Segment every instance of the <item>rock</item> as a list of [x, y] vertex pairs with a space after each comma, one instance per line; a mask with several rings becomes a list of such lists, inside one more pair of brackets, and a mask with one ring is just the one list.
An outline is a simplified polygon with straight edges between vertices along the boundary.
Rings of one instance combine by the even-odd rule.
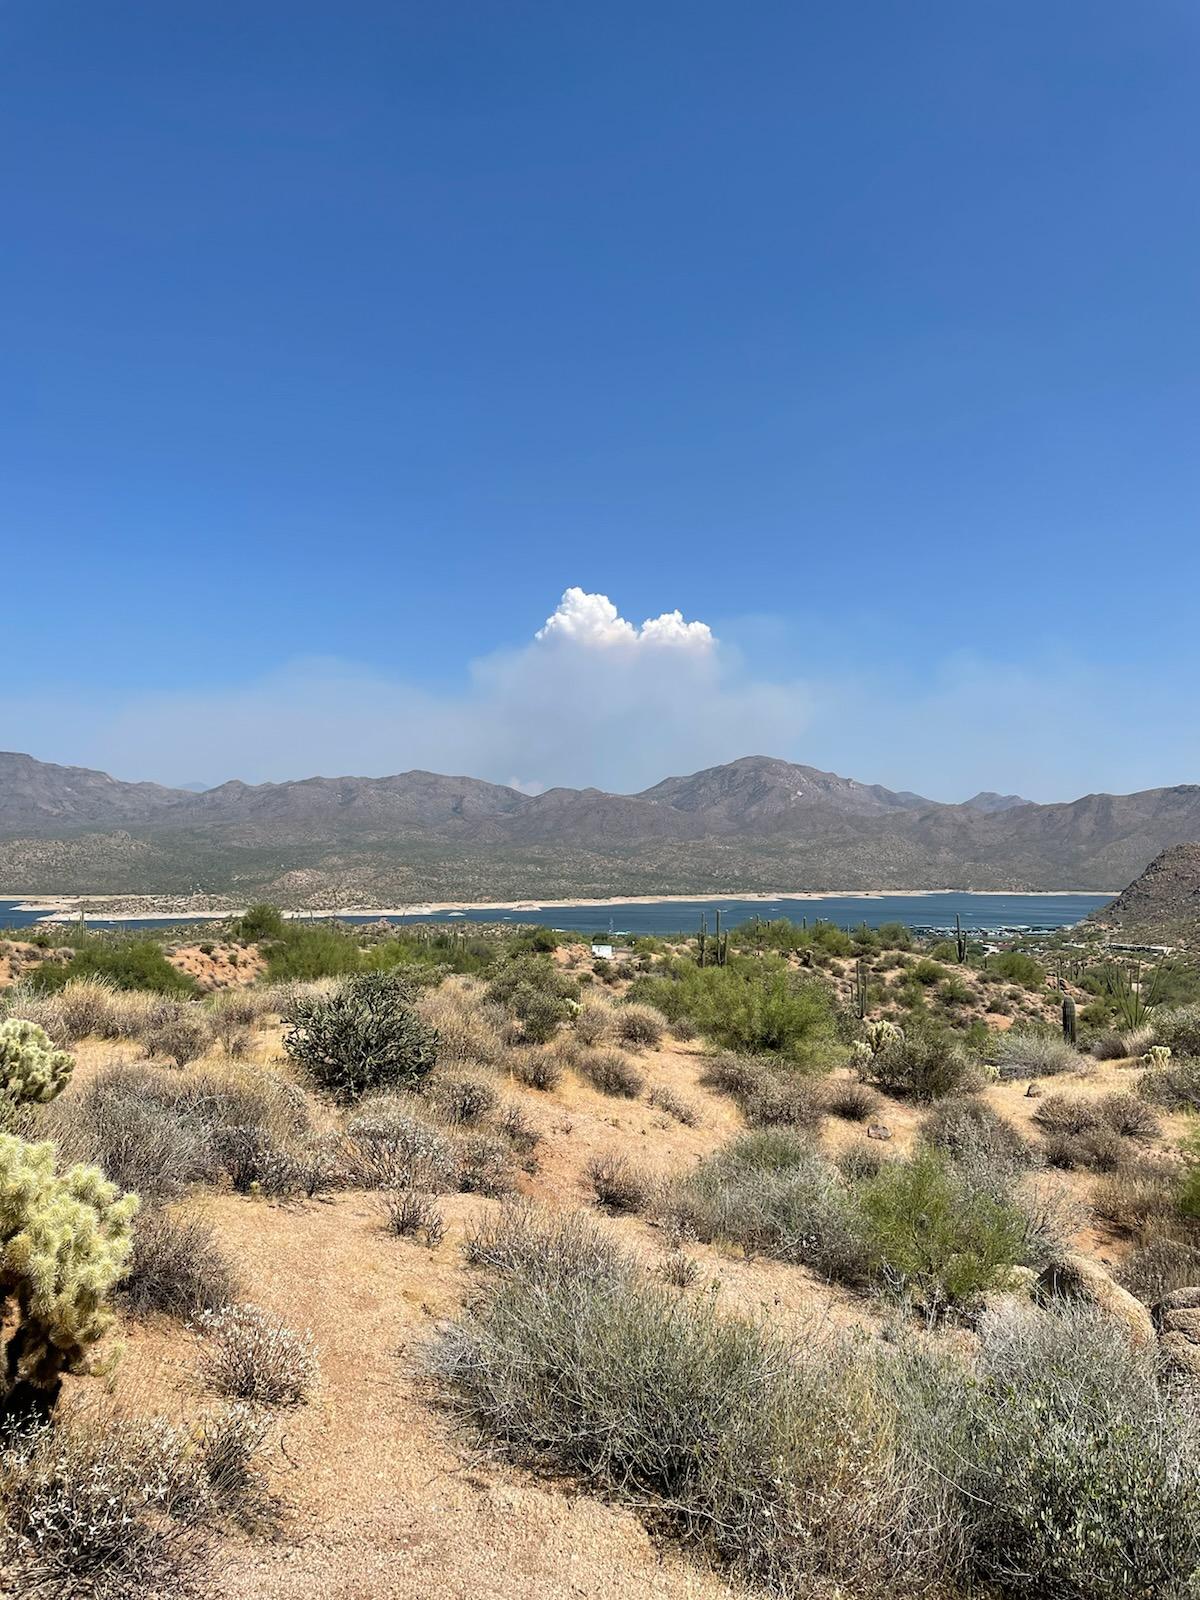
[[1044, 1090], [1040, 1083], [1036, 1080], [1029, 1083], [1025, 1093], [1027, 1098], [1035, 1098], [1040, 1097], [1044, 1094]]
[[1036, 1293], [1040, 1301], [1063, 1299], [1091, 1305], [1123, 1323], [1133, 1344], [1141, 1348], [1152, 1344], [1156, 1335], [1149, 1310], [1129, 1292], [1116, 1283], [1100, 1265], [1085, 1256], [1069, 1254], [1045, 1267], [1037, 1280]]
[[1200, 1308], [1168, 1309], [1152, 1317], [1162, 1334], [1180, 1334], [1189, 1339], [1195, 1344], [1200, 1345]]
[[1200, 1346], [1182, 1332], [1166, 1332], [1159, 1338], [1159, 1349], [1166, 1367], [1177, 1376], [1200, 1383]]
[[1169, 1292], [1154, 1306], [1152, 1314], [1156, 1326], [1163, 1327], [1167, 1313], [1200, 1308], [1200, 1286], [1195, 1287], [1185, 1287]]
[[880, 1124], [873, 1124], [868, 1127], [867, 1132], [868, 1138], [878, 1140], [890, 1140], [893, 1136], [892, 1130], [888, 1126]]

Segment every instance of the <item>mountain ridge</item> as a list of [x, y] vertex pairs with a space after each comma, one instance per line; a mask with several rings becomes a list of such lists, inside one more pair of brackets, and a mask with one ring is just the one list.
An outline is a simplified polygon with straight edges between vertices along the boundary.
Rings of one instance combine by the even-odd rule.
[[253, 785], [234, 779], [198, 794], [0, 752], [0, 884], [19, 893], [268, 893], [296, 904], [390, 904], [417, 899], [552, 897], [793, 889], [965, 888], [1105, 891], [1134, 879], [1163, 848], [1200, 838], [1200, 786], [1185, 784], [1126, 795], [1094, 794], [1055, 804], [948, 804], [772, 757], [755, 756], [667, 778], [633, 795], [560, 787], [535, 795], [484, 780], [417, 769], [380, 778], [345, 776]]

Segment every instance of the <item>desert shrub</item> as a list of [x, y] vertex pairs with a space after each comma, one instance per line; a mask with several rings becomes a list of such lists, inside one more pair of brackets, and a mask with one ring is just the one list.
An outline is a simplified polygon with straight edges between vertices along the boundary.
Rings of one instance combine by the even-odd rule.
[[416, 1238], [431, 1250], [438, 1247], [445, 1235], [445, 1222], [441, 1211], [428, 1193], [416, 1190], [390, 1190], [385, 1193], [384, 1200], [385, 1223], [388, 1232], [398, 1237]]
[[194, 1182], [214, 1179], [222, 1172], [225, 1155], [236, 1153], [235, 1144], [227, 1134], [228, 1129], [254, 1129], [260, 1148], [284, 1153], [309, 1127], [303, 1096], [291, 1085], [264, 1071], [204, 1070], [181, 1074], [144, 1065], [117, 1064], [94, 1076], [80, 1093], [62, 1097], [51, 1109], [46, 1128], [69, 1158], [95, 1162], [118, 1183], [150, 1199], [170, 1198]]
[[198, 1365], [202, 1380], [215, 1391], [232, 1398], [268, 1405], [293, 1406], [305, 1400], [317, 1381], [319, 1368], [311, 1333], [293, 1331], [270, 1312], [250, 1304], [230, 1304], [217, 1310], [202, 1312], [196, 1324], [201, 1343]]
[[0, 1492], [4, 1507], [0, 1547], [13, 1594], [62, 1596], [84, 1594], [103, 1600], [142, 1600], [147, 1595], [190, 1590], [205, 1567], [208, 1551], [204, 1528], [226, 1510], [233, 1494], [218, 1502], [200, 1449], [187, 1431], [163, 1420], [133, 1421], [108, 1408], [80, 1408], [63, 1422], [8, 1433], [0, 1444]]
[[1106, 1095], [1098, 1102], [1099, 1113], [1108, 1127], [1121, 1136], [1144, 1142], [1150, 1142], [1160, 1137], [1162, 1130], [1160, 1119], [1146, 1101], [1132, 1094], [1119, 1092]]
[[1092, 1189], [1091, 1204], [1096, 1217], [1121, 1233], [1146, 1240], [1171, 1232], [1176, 1220], [1178, 1175], [1161, 1170], [1131, 1169], [1102, 1180]]
[[1167, 1010], [1156, 1007], [1151, 1018], [1154, 1037], [1157, 1042], [1170, 1048], [1174, 1056], [1200, 1057], [1200, 1004], [1193, 1003]]
[[1091, 1041], [1090, 1052], [1094, 1059], [1101, 1061], [1124, 1059], [1128, 1053], [1125, 1047], [1124, 1037], [1121, 1033], [1109, 1030], [1100, 1033]]
[[416, 1000], [416, 1009], [423, 1022], [436, 1033], [438, 1040], [438, 1061], [446, 1065], [459, 1066], [472, 1064], [495, 1065], [501, 1059], [504, 1049], [502, 1028], [505, 1016], [500, 1008], [486, 1001], [473, 979], [448, 979], [436, 989], [425, 990]]
[[546, 954], [520, 953], [503, 962], [496, 968], [486, 991], [488, 1000], [503, 1007], [521, 1022], [524, 1038], [531, 1043], [544, 1043], [552, 1037], [562, 1023], [570, 1019], [579, 997], [579, 986], [575, 980], [559, 970]]
[[867, 1270], [867, 1246], [858, 1201], [835, 1169], [809, 1140], [787, 1129], [769, 1129], [741, 1136], [666, 1187], [657, 1203], [662, 1222], [680, 1238], [693, 1237], [707, 1243], [724, 1241], [792, 1263], [806, 1265], [825, 1276], [851, 1282], [863, 1281]]
[[617, 1026], [616, 1009], [610, 1002], [586, 994], [574, 1019], [574, 1032], [580, 1043], [591, 1048], [614, 1043], [617, 1037]]
[[508, 1197], [495, 1212], [488, 1214], [464, 1243], [464, 1253], [469, 1263], [506, 1272], [518, 1272], [527, 1278], [550, 1282], [577, 1275], [594, 1282], [622, 1274], [625, 1260], [619, 1248], [590, 1219], [578, 1211], [550, 1214], [541, 1212], [526, 1199]]
[[833, 1002], [827, 985], [817, 977], [796, 972], [774, 955], [760, 958], [731, 956], [728, 965], [698, 968], [689, 962], [673, 962], [666, 976], [636, 979], [628, 998], [655, 1006], [672, 1024], [682, 1017], [720, 1048], [748, 1054], [774, 1052], [802, 1062], [812, 1061], [833, 1038], [835, 1030]]
[[181, 1068], [202, 1056], [209, 1047], [212, 1038], [209, 1023], [198, 1005], [180, 1009], [179, 1013], [145, 1029], [141, 1036], [142, 1043], [151, 1057], [163, 1057], [174, 1061], [177, 1067]]
[[700, 1123], [700, 1116], [694, 1104], [665, 1086], [656, 1086], [649, 1095], [649, 1102], [651, 1106], [664, 1112], [683, 1125], [689, 1127], [697, 1127]]
[[282, 934], [269, 946], [267, 976], [272, 983], [344, 977], [357, 973], [361, 964], [361, 951], [356, 937], [348, 928], [332, 923], [310, 923], [293, 920], [285, 922]]
[[446, 1193], [457, 1186], [457, 1157], [454, 1143], [444, 1134], [423, 1123], [412, 1114], [412, 1104], [392, 1096], [381, 1096], [365, 1101], [347, 1124], [343, 1164], [348, 1181], [357, 1186], [375, 1189], [418, 1189], [433, 1193]]
[[658, 1275], [664, 1283], [681, 1290], [692, 1287], [699, 1279], [700, 1268], [697, 1262], [683, 1251], [677, 1249], [668, 1252], [657, 1268]]
[[152, 939], [106, 934], [88, 937], [76, 947], [71, 960], [65, 963], [43, 961], [28, 972], [28, 983], [36, 989], [59, 990], [79, 979], [100, 979], [113, 989], [144, 991], [189, 996], [196, 993], [195, 980], [171, 965], [160, 945]]
[[1148, 1101], [1170, 1111], [1200, 1111], [1200, 1057], [1177, 1057], [1163, 1066], [1146, 1071], [1138, 1084], [1138, 1093]]
[[239, 917], [233, 920], [230, 931], [233, 939], [248, 943], [259, 943], [283, 939], [287, 930], [287, 924], [279, 907], [263, 902], [251, 906]]
[[234, 1191], [243, 1194], [257, 1193], [277, 1197], [294, 1193], [299, 1186], [296, 1168], [288, 1151], [282, 1147], [269, 1129], [257, 1123], [244, 1124], [228, 1123], [218, 1125], [211, 1130], [211, 1143], [216, 1162], [228, 1177]]
[[119, 1036], [122, 1031], [117, 1010], [117, 996], [119, 992], [110, 979], [91, 976], [69, 979], [55, 995], [45, 997], [47, 1003], [57, 1009], [62, 1035], [69, 1042], [91, 1037], [110, 1038]]
[[921, 1136], [925, 1143], [942, 1150], [957, 1161], [976, 1162], [982, 1159], [1008, 1163], [1015, 1167], [1028, 1166], [1033, 1158], [1033, 1151], [1018, 1129], [983, 1100], [970, 1096], [955, 1096], [944, 1100], [925, 1116], [921, 1125]]
[[122, 1305], [134, 1316], [161, 1314], [188, 1322], [204, 1311], [214, 1311], [235, 1299], [240, 1289], [232, 1263], [220, 1246], [212, 1226], [199, 1217], [174, 1215], [163, 1210], [143, 1213], [136, 1230], [130, 1264], [117, 1292]]
[[[807, 1593], [806, 1576], [882, 1580], [885, 1564], [912, 1572], [912, 1555], [881, 1533], [896, 1516], [885, 1473], [874, 1471], [862, 1400], [857, 1397], [843, 1348], [815, 1339], [794, 1347], [759, 1323], [721, 1316], [706, 1299], [693, 1301], [641, 1280], [632, 1261], [608, 1247], [564, 1233], [562, 1223], [556, 1236], [537, 1229], [503, 1236], [489, 1254], [506, 1274], [441, 1337], [430, 1362], [458, 1410], [521, 1462], [573, 1474], [592, 1487], [634, 1501], [659, 1527], [679, 1532], [735, 1572], [788, 1593]], [[583, 1260], [593, 1252], [603, 1255], [604, 1271], [589, 1271]]]
[[1065, 1072], [1079, 1071], [1085, 1063], [1079, 1052], [1058, 1032], [1014, 1027], [998, 1037], [994, 1044], [995, 1060], [1002, 1073], [1009, 1076], [1034, 1077], [1050, 1076]]
[[1063, 1170], [1087, 1170], [1102, 1173], [1116, 1173], [1128, 1162], [1131, 1147], [1115, 1131], [1102, 1123], [1094, 1128], [1078, 1134], [1066, 1132], [1052, 1132], [1044, 1138], [1042, 1148], [1043, 1156], [1048, 1165]]
[[1102, 1125], [1103, 1118], [1097, 1102], [1082, 1096], [1057, 1093], [1045, 1096], [1039, 1103], [1032, 1119], [1045, 1133], [1077, 1137], [1094, 1131]]
[[458, 1072], [451, 1074], [438, 1074], [425, 1079], [425, 1100], [438, 1118], [453, 1125], [476, 1125], [492, 1111], [498, 1101], [498, 1093], [494, 1085], [477, 1076]]
[[1120, 1596], [1181, 1594], [1200, 1560], [1200, 1458], [1195, 1421], [1183, 1399], [1158, 1383], [1153, 1352], [1134, 1348], [1116, 1321], [1088, 1308], [1030, 1309], [986, 1317], [981, 1330], [980, 1379], [966, 1391], [967, 1419], [961, 1442], [956, 1441], [971, 1573], [1008, 1595], [1045, 1596], [1049, 1600], [1113, 1600]]
[[617, 1037], [621, 1045], [636, 1050], [656, 1047], [661, 1041], [667, 1027], [666, 1019], [650, 1005], [628, 1003], [616, 1008], [615, 1015]]
[[783, 1065], [777, 1057], [749, 1056], [725, 1053], [714, 1061], [705, 1075], [705, 1082], [735, 1099], [749, 1123], [755, 1126], [785, 1126], [816, 1130], [826, 1115], [826, 1100], [823, 1085]]
[[1180, 1240], [1161, 1236], [1135, 1249], [1119, 1270], [1118, 1278], [1122, 1285], [1148, 1305], [1152, 1306], [1176, 1289], [1200, 1285], [1200, 1248]]
[[561, 1080], [562, 1072], [561, 1064], [554, 1054], [537, 1048], [531, 1048], [514, 1052], [509, 1058], [510, 1069], [514, 1078], [527, 1087], [547, 1092], [556, 1088]]
[[413, 992], [404, 980], [394, 975], [370, 973], [350, 978], [330, 997], [300, 998], [293, 1004], [283, 1042], [289, 1054], [308, 1069], [319, 1084], [341, 1100], [354, 1101], [370, 1090], [417, 1084], [435, 1065], [438, 1037], [420, 1018], [413, 1007]]
[[488, 1134], [477, 1133], [466, 1136], [459, 1147], [457, 1165], [457, 1186], [462, 1193], [475, 1193], [494, 1198], [505, 1195], [512, 1190], [515, 1180], [513, 1157], [511, 1147], [503, 1140]]
[[73, 1166], [61, 1173], [56, 1168], [57, 1150], [50, 1141], [31, 1145], [10, 1134], [0, 1134], [0, 1300], [9, 1316], [4, 1352], [4, 1382], [0, 1392], [0, 1417], [47, 1416], [58, 1398], [63, 1373], [84, 1370], [93, 1347], [111, 1325], [110, 1294], [125, 1271], [132, 1245], [132, 1222], [138, 1208], [138, 1196], [123, 1194], [95, 1167]]
[[650, 1193], [650, 1184], [645, 1174], [624, 1158], [612, 1153], [595, 1157], [587, 1164], [586, 1175], [597, 1203], [609, 1211], [621, 1213], [636, 1213], [645, 1209]]
[[961, 1090], [970, 1080], [972, 1067], [954, 1036], [943, 1030], [913, 1023], [902, 1033], [897, 1031], [861, 1070], [888, 1093], [909, 1096], [920, 1101], [930, 1101]]
[[882, 1103], [878, 1094], [867, 1085], [853, 1079], [835, 1079], [824, 1085], [824, 1106], [828, 1113], [844, 1120], [856, 1122], [868, 1122], [877, 1117]]
[[1045, 969], [1032, 957], [1020, 951], [1004, 951], [989, 957], [989, 968], [994, 975], [1003, 981], [1031, 990], [1041, 989], [1046, 983]]
[[833, 1157], [833, 1163], [837, 1170], [849, 1183], [854, 1184], [873, 1177], [879, 1172], [888, 1159], [879, 1145], [864, 1140], [843, 1146]]
[[631, 1061], [618, 1050], [586, 1050], [580, 1057], [577, 1068], [580, 1074], [600, 1092], [614, 1097], [635, 1098], [641, 1093], [645, 1085], [644, 1075]]
[[860, 1201], [866, 1221], [873, 1272], [890, 1288], [912, 1297], [925, 1310], [933, 1314], [1004, 1282], [1011, 1268], [1024, 1259], [1025, 1226], [1014, 1205], [974, 1189], [942, 1154], [927, 1147], [908, 1160], [887, 1163], [875, 1177], [862, 1186]]

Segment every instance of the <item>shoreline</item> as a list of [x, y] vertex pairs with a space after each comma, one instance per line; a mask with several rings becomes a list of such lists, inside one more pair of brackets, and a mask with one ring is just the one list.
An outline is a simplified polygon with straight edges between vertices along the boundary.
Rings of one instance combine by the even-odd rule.
[[[782, 901], [819, 901], [829, 899], [871, 900], [955, 895], [986, 897], [1057, 898], [1083, 895], [1113, 898], [1119, 891], [1073, 890], [971, 889], [945, 887], [926, 889], [864, 890], [811, 890], [704, 893], [506, 901], [426, 901], [391, 907], [354, 906], [300, 911], [283, 909], [285, 918], [297, 920], [354, 917], [379, 918], [434, 915], [494, 910], [499, 913], [569, 910], [586, 906], [607, 907], [654, 904], [771, 903]], [[228, 919], [241, 914], [246, 908], [180, 910], [174, 907], [125, 912], [89, 911], [89, 905], [110, 905], [115, 901], [148, 901], [159, 896], [28, 896], [19, 899], [15, 911], [40, 914], [43, 922], [70, 922], [79, 918], [122, 922], [159, 921], [168, 918], [185, 922]]]

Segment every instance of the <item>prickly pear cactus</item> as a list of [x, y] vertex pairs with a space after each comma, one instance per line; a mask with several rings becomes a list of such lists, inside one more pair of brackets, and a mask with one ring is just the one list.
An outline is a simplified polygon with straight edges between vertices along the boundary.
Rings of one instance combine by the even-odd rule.
[[0, 1094], [12, 1104], [49, 1102], [60, 1093], [69, 1079], [74, 1066], [74, 1058], [67, 1052], [54, 1047], [45, 1031], [34, 1022], [11, 1017], [0, 1024]]
[[56, 1170], [56, 1147], [50, 1142], [30, 1144], [10, 1134], [0, 1134], [0, 1297], [17, 1321], [6, 1348], [7, 1389], [0, 1392], [0, 1412], [22, 1411], [48, 1414], [57, 1395], [63, 1373], [84, 1370], [90, 1348], [103, 1336], [113, 1319], [107, 1296], [125, 1269], [132, 1246], [132, 1221], [139, 1204], [137, 1195], [122, 1194], [96, 1167], [75, 1166], [60, 1175]]

